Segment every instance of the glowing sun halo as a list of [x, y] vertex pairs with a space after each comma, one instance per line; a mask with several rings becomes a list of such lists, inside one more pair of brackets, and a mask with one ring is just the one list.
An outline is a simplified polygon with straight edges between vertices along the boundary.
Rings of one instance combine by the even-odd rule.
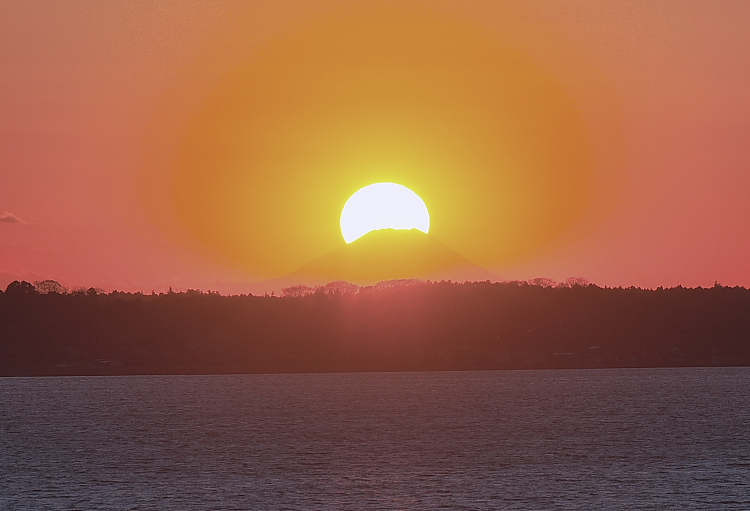
[[385, 229], [396, 229], [401, 230], [416, 229], [425, 233], [429, 232], [430, 220], [427, 208], [423, 200], [413, 191], [402, 185], [384, 182], [372, 184], [360, 189], [348, 199], [343, 208], [340, 221], [341, 231], [346, 242], [350, 243], [374, 230]]

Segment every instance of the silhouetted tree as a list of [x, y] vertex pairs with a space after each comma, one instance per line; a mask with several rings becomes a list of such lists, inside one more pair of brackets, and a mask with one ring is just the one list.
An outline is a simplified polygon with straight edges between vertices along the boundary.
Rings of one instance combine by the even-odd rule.
[[317, 290], [326, 294], [340, 295], [351, 294], [356, 294], [359, 290], [359, 286], [345, 281], [336, 281], [327, 284], [323, 286], [318, 287]]
[[577, 287], [585, 287], [591, 284], [589, 282], [587, 279], [579, 277], [568, 277], [564, 282], [559, 284], [560, 287], [570, 287], [568, 288]]
[[410, 286], [424, 284], [424, 282], [418, 279], [396, 279], [392, 280], [382, 281], [374, 285], [374, 289], [378, 291], [397, 287]]
[[549, 287], [553, 287], [556, 285], [556, 281], [550, 278], [545, 277], [536, 278], [528, 281], [530, 285], [538, 286], [544, 288]]
[[315, 288], [304, 285], [295, 285], [297, 286], [292, 286], [282, 289], [282, 296], [287, 297], [293, 297], [293, 298], [305, 296], [315, 293]]
[[34, 287], [38, 293], [43, 294], [55, 293], [58, 294], [66, 294], [68, 290], [62, 285], [58, 281], [48, 279], [43, 281], [34, 281]]
[[30, 283], [26, 281], [12, 281], [7, 287], [5, 293], [11, 296], [18, 295], [22, 295], [37, 294], [35, 287]]

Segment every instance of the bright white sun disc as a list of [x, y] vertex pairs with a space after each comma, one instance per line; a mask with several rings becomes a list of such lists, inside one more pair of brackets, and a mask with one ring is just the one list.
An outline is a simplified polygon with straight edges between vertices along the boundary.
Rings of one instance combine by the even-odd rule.
[[429, 232], [430, 218], [425, 202], [415, 192], [400, 184], [385, 182], [372, 184], [360, 189], [351, 196], [345, 204], [341, 214], [340, 223], [342, 234], [346, 242], [350, 243], [374, 230], [385, 229], [397, 229], [401, 230], [416, 229], [425, 233]]

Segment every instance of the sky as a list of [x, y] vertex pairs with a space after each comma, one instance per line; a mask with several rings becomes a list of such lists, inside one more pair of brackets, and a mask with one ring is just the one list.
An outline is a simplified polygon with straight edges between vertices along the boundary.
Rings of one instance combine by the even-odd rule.
[[0, 287], [15, 279], [55, 279], [66, 285], [137, 291], [198, 288], [233, 293], [256, 291], [279, 283], [276, 279], [341, 245], [337, 216], [350, 193], [374, 180], [401, 180], [422, 196], [431, 212], [431, 234], [454, 250], [497, 275], [499, 280], [582, 277], [601, 286], [750, 285], [750, 34], [750, 3], [743, 1], [531, 1], [362, 2], [322, 1], [288, 2], [121, 2], [93, 1], [4, 3], [0, 10], [5, 29], [0, 33]]

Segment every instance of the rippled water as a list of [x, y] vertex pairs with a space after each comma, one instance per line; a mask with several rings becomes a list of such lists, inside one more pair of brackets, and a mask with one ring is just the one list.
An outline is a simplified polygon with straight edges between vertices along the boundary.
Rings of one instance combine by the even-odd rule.
[[709, 509], [750, 510], [750, 368], [658, 369], [278, 375], [0, 378], [0, 510], [43, 509], [158, 509], [162, 510], [367, 509], [560, 509]]

